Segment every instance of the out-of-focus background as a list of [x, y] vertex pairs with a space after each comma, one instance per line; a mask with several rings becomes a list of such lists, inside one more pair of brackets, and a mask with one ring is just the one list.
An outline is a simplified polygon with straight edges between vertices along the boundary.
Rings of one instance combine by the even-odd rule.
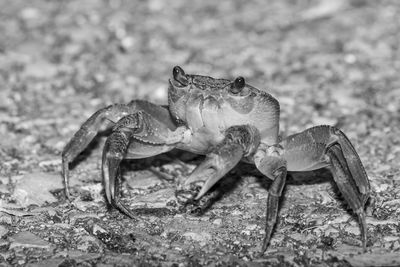
[[[129, 266], [133, 264], [172, 266], [261, 266], [265, 264], [293, 266], [369, 266], [398, 266], [400, 262], [400, 107], [400, 3], [396, 1], [337, 0], [233, 1], [168, 1], [88, 0], [84, 1], [0, 0], [0, 262], [0, 266], [18, 265], [39, 266]], [[330, 181], [317, 174], [315, 179], [290, 179], [286, 188], [277, 225], [267, 253], [263, 257], [258, 255], [263, 237], [268, 184], [260, 175], [239, 168], [228, 174], [220, 185], [226, 192], [201, 216], [181, 212], [174, 205], [174, 177], [185, 175], [202, 159], [179, 153], [162, 156], [150, 161], [131, 161], [124, 164], [123, 200], [138, 214], [135, 222], [106, 206], [102, 191], [100, 171], [101, 151], [106, 136], [100, 136], [71, 167], [71, 182], [75, 199], [70, 203], [64, 200], [60, 175], [61, 151], [67, 142], [89, 116], [101, 107], [116, 102], [125, 103], [132, 99], [145, 99], [160, 104], [166, 104], [167, 83], [174, 65], [181, 65], [186, 72], [228, 78], [243, 75], [248, 83], [267, 90], [279, 100], [281, 105], [281, 134], [288, 135], [320, 123], [340, 126], [356, 147], [371, 181], [373, 195], [367, 210], [369, 237], [367, 253], [362, 252], [358, 225]]]

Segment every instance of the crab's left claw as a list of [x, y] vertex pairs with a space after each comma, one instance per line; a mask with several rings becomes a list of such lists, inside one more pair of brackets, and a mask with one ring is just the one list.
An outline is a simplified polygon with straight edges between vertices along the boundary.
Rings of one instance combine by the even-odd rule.
[[258, 130], [252, 127], [246, 125], [244, 126], [235, 126], [230, 128], [226, 131], [224, 140], [211, 151], [206, 157], [205, 161], [200, 164], [190, 175], [185, 182], [176, 192], [177, 199], [180, 203], [185, 204], [193, 200], [198, 200], [216, 183], [228, 172], [237, 165], [238, 162], [244, 157], [254, 152], [260, 141]]

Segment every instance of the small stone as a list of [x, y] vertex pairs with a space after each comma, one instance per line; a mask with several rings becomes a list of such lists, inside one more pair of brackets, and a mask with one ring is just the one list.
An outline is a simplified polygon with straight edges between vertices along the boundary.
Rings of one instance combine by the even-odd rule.
[[97, 224], [94, 224], [93, 226], [93, 230], [92, 231], [94, 235], [95, 233], [95, 235], [99, 233], [107, 233], [107, 231]]
[[87, 235], [80, 237], [80, 238], [77, 245], [77, 249], [78, 249], [85, 252], [101, 252], [102, 250], [102, 245], [100, 241], [96, 238], [92, 236]]
[[0, 176], [0, 184], [6, 184], [4, 185], [9, 184], [9, 177]]
[[329, 226], [324, 232], [325, 235], [328, 236], [331, 234], [335, 234], [339, 233], [339, 230], [331, 226]]
[[11, 242], [12, 241], [10, 245], [10, 249], [17, 247], [33, 248], [37, 248], [49, 250], [51, 248], [51, 244], [47, 242], [35, 235], [30, 232], [26, 231], [25, 231], [18, 233], [11, 237], [10, 238]]
[[0, 212], [0, 223], [2, 224], [11, 225], [13, 221], [12, 218], [12, 216], [8, 214]]
[[192, 239], [193, 241], [197, 241], [198, 242], [202, 244], [200, 245], [204, 245], [212, 238], [210, 234], [206, 232], [199, 233], [193, 232], [187, 232], [183, 234], [184, 237]]
[[376, 184], [372, 183], [373, 190], [378, 193], [381, 192], [387, 192], [390, 187], [390, 185], [388, 184]]
[[248, 236], [252, 233], [248, 230], [242, 230], [241, 233]]
[[85, 219], [91, 218], [97, 220], [95, 219], [100, 219], [98, 215], [99, 214], [94, 213], [78, 212], [71, 212], [69, 215], [69, 224], [73, 225], [78, 220], [82, 219], [83, 220], [87, 220]]
[[387, 236], [383, 237], [384, 241], [387, 242], [391, 242], [399, 240], [399, 237], [397, 236]]
[[258, 226], [255, 224], [250, 224], [246, 226], [246, 230], [250, 230], [251, 231], [255, 230]]
[[57, 159], [46, 160], [39, 162], [39, 167], [43, 168], [44, 170], [49, 169], [55, 167], [57, 167], [61, 165], [61, 158], [57, 158]]
[[96, 264], [97, 267], [112, 267], [116, 265], [111, 264], [107, 264], [99, 263], [101, 264]]
[[30, 63], [25, 66], [25, 74], [30, 77], [41, 79], [46, 78], [50, 78], [56, 75], [57, 73], [57, 67], [51, 63], [43, 60], [39, 60]]
[[54, 258], [58, 257], [67, 258], [74, 260], [77, 264], [85, 262], [94, 261], [101, 257], [101, 254], [95, 253], [89, 253], [77, 250], [69, 250], [65, 251], [61, 251], [55, 254]]
[[162, 184], [162, 182], [156, 175], [151, 172], [147, 171], [137, 171], [139, 172], [135, 172], [130, 176], [132, 177], [127, 177], [127, 182], [129, 186], [133, 189], [139, 189], [143, 190], [151, 188], [156, 186]]
[[0, 226], [0, 238], [2, 238], [9, 232], [7, 228], [5, 226], [1, 225]]
[[48, 259], [35, 263], [29, 263], [25, 266], [28, 267], [33, 267], [50, 266], [64, 266], [62, 265], [65, 260], [64, 258], [54, 258], [52, 259]]
[[294, 233], [290, 235], [290, 239], [291, 238], [295, 240], [300, 242], [304, 242], [306, 239], [306, 235], [299, 233]]
[[20, 13], [21, 18], [25, 20], [33, 20], [39, 18], [41, 15], [41, 11], [40, 13], [39, 9], [32, 7], [26, 7], [22, 9]]
[[360, 235], [360, 230], [359, 226], [349, 226], [345, 228], [345, 230], [346, 232], [357, 236]]
[[222, 219], [218, 218], [219, 219], [215, 219], [213, 222], [213, 224], [217, 225], [221, 225], [222, 221]]
[[31, 210], [32, 213], [47, 213], [48, 216], [53, 217], [57, 215], [57, 213], [55, 209], [55, 208], [48, 206], [44, 207], [38, 207]]
[[400, 247], [400, 242], [399, 241], [395, 241], [393, 244], [392, 249], [395, 250], [399, 249]]
[[167, 207], [166, 204], [176, 200], [174, 196], [175, 192], [173, 188], [164, 188], [166, 189], [161, 189], [154, 192], [143, 195], [136, 196], [132, 201], [132, 203], [130, 207], [133, 209], [137, 207], [156, 208], [163, 208]]
[[231, 212], [231, 215], [236, 216], [243, 214], [242, 213], [242, 212], [238, 210], [235, 210]]
[[51, 203], [58, 200], [50, 193], [50, 191], [59, 189], [63, 188], [59, 174], [52, 174], [39, 172], [37, 173], [31, 173], [23, 175], [16, 184], [14, 189], [13, 196], [16, 199], [17, 203], [23, 206], [27, 206], [33, 204], [40, 206], [46, 203], [46, 202]]
[[384, 243], [383, 246], [384, 248], [389, 249], [391, 248], [392, 244], [390, 243]]
[[5, 194], [9, 193], [8, 185], [4, 184], [0, 184], [0, 193]]
[[[8, 246], [9, 248], [9, 244], [10, 242], [8, 240], [0, 239], [0, 251], [3, 251], [7, 250]], [[0, 258], [1, 260], [1, 256], [0, 254]]]

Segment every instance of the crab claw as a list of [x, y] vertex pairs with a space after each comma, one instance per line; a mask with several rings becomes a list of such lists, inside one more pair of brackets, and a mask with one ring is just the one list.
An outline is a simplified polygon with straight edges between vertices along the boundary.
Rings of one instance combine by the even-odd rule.
[[210, 152], [206, 157], [205, 161], [200, 164], [190, 175], [185, 182], [182, 187], [177, 190], [176, 195], [179, 202], [184, 204], [194, 200], [198, 200], [206, 194], [211, 188], [215, 184], [228, 172], [237, 165], [238, 162], [244, 157], [252, 153], [258, 145], [260, 141], [259, 133], [255, 128], [245, 125], [247, 126], [235, 126], [228, 129], [225, 134], [225, 139]]
[[176, 191], [176, 197], [180, 203], [185, 204], [191, 201], [200, 199], [203, 195], [209, 191], [212, 186], [216, 183], [240, 161], [243, 156], [243, 148], [240, 144], [231, 143], [214, 150], [212, 153], [208, 154], [204, 162], [203, 162], [192, 172], [183, 185], [183, 186]]

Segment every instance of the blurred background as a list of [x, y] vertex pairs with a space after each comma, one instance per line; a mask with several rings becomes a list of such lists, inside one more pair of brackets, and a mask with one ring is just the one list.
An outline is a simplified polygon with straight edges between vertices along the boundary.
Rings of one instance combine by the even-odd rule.
[[[274, 95], [281, 103], [281, 134], [288, 135], [319, 123], [340, 126], [353, 142], [369, 174], [374, 192], [373, 204], [368, 216], [398, 222], [400, 192], [400, 81], [399, 77], [400, 63], [400, 3], [396, 1], [337, 0], [233, 1], [216, 1], [152, 0], [148, 1], [100, 0], [73, 1], [19, 0], [8, 1], [0, 0], [0, 194], [3, 207], [31, 211], [32, 207], [52, 207], [60, 222], [71, 219], [64, 209], [68, 207], [59, 195], [53, 193], [62, 187], [59, 174], [62, 149], [82, 123], [98, 109], [112, 103], [126, 103], [133, 99], [145, 99], [160, 104], [166, 104], [168, 80], [175, 65], [179, 65], [188, 73], [233, 79], [237, 76], [244, 76], [247, 82]], [[16, 240], [10, 237], [26, 228], [25, 215], [9, 214], [3, 210], [2, 217], [7, 223], [0, 230], [0, 252], [9, 263], [28, 263], [33, 259], [5, 249]], [[91, 181], [101, 190], [99, 171], [102, 146], [98, 146], [72, 171], [73, 180], [80, 186]], [[375, 248], [383, 246], [387, 257], [400, 249], [398, 225], [392, 222], [383, 230], [374, 225], [370, 230], [377, 234], [371, 242]], [[256, 224], [260, 233], [243, 237], [249, 244], [245, 251], [233, 247], [221, 253], [232, 257], [243, 263], [255, 259], [251, 244], [259, 244], [262, 237], [263, 217]], [[315, 186], [305, 187], [288, 187], [287, 208], [291, 205], [290, 191], [294, 201], [302, 196], [305, 203], [321, 198], [315, 197]], [[65, 248], [77, 248], [66, 241], [50, 242], [49, 234], [35, 230], [38, 235], [61, 251], [60, 244]], [[39, 225], [46, 221], [30, 214], [31, 225]], [[199, 259], [212, 252], [195, 246], [192, 251], [203, 251]], [[316, 255], [306, 258], [311, 262], [326, 262]], [[220, 241], [210, 237], [206, 243], [213, 241], [209, 248], [218, 246]], [[330, 200], [337, 208], [337, 215], [344, 212], [336, 200]], [[321, 242], [318, 235], [310, 232], [316, 244]], [[150, 256], [138, 252], [137, 257], [148, 260]], [[186, 248], [182, 248], [176, 255], [188, 255]], [[246, 228], [242, 218], [235, 227]], [[296, 258], [297, 252], [290, 251], [288, 255]], [[52, 253], [35, 259], [51, 258]], [[50, 203], [60, 200], [64, 206]], [[175, 263], [187, 263], [184, 257]], [[263, 206], [253, 211], [263, 213]], [[277, 227], [277, 232], [285, 233], [282, 228]], [[172, 242], [169, 234], [163, 238]], [[231, 193], [233, 201], [239, 198]], [[306, 223], [312, 219], [303, 216]], [[276, 247], [287, 245], [277, 242]], [[36, 190], [32, 184], [41, 185]], [[308, 196], [303, 190], [311, 190]], [[349, 232], [357, 239], [357, 233]], [[258, 205], [264, 204], [262, 197]]]

